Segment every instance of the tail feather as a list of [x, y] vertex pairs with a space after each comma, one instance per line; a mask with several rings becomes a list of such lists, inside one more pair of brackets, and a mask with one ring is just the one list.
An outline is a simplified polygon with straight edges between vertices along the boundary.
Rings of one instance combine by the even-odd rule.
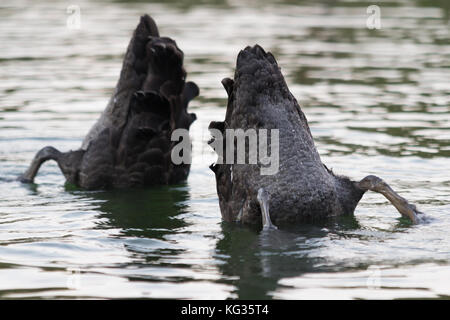
[[[186, 163], [176, 166], [171, 163], [171, 149], [174, 145], [171, 139], [172, 132], [179, 128], [188, 129], [197, 116], [187, 113], [188, 103], [199, 94], [198, 87], [192, 82], [185, 83], [186, 73], [183, 67], [184, 54], [178, 47], [175, 41], [166, 37], [160, 37], [155, 21], [149, 15], [143, 15], [130, 40], [124, 59], [119, 79], [114, 92], [105, 110], [84, 139], [81, 149], [66, 157], [51, 149], [47, 148], [37, 155], [29, 171], [19, 178], [23, 181], [32, 181], [43, 161], [55, 159], [68, 180], [76, 182], [79, 186], [90, 189], [174, 183], [187, 178], [190, 166]], [[54, 151], [50, 154], [52, 158], [48, 158], [47, 151]]]
[[159, 32], [155, 22], [150, 16], [144, 15], [137, 26], [129, 43], [123, 62], [122, 68], [119, 79], [114, 92], [105, 110], [86, 136], [82, 144], [82, 149], [87, 150], [92, 140], [98, 137], [101, 132], [108, 127], [121, 128], [125, 125], [131, 99], [134, 93], [142, 88], [145, 81], [148, 70], [148, 58], [146, 52], [146, 47], [150, 37], [159, 37]]

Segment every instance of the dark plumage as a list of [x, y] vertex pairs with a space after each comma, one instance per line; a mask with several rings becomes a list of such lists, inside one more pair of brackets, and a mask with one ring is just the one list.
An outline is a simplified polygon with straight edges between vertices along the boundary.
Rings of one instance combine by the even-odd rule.
[[62, 153], [52, 147], [46, 147], [37, 153], [29, 169], [19, 179], [24, 182], [32, 182], [42, 163], [48, 160], [55, 160], [68, 182], [87, 189], [110, 188], [176, 183], [186, 179], [190, 168], [189, 164], [174, 165], [171, 160], [171, 149], [177, 142], [171, 142], [171, 134], [176, 129], [188, 129], [196, 118], [195, 114], [187, 114], [188, 103], [199, 94], [199, 88], [192, 82], [185, 82], [186, 73], [183, 67], [183, 53], [172, 39], [159, 36], [159, 32], [154, 20], [145, 14], [141, 19], [133, 35], [124, 58], [121, 74], [114, 93], [102, 115], [84, 139], [82, 146], [79, 150]]
[[[371, 190], [384, 194], [396, 207], [401, 213], [416, 222], [418, 212], [416, 208], [394, 192], [387, 184], [377, 177], [369, 176], [358, 182], [352, 181], [348, 178], [335, 175], [323, 165], [317, 151], [305, 116], [294, 97], [290, 92], [273, 55], [264, 51], [259, 45], [246, 48], [238, 54], [234, 80], [225, 78], [222, 82], [228, 94], [228, 103], [224, 122], [211, 122], [210, 129], [218, 129], [225, 134], [226, 129], [279, 129], [279, 171], [273, 175], [261, 175], [262, 163], [258, 160], [258, 164], [219, 164], [212, 164], [211, 169], [215, 173], [221, 212], [224, 220], [253, 224], [263, 224], [269, 228], [272, 220], [276, 226], [293, 223], [311, 222], [334, 216], [352, 213], [365, 192]], [[265, 217], [260, 214], [265, 206], [270, 213]], [[226, 150], [226, 140], [222, 142]], [[268, 149], [270, 151], [270, 138]]]

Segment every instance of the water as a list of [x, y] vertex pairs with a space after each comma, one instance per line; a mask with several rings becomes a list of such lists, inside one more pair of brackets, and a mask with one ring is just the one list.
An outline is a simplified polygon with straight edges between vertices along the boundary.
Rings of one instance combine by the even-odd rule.
[[[450, 298], [450, 76], [449, 1], [407, 1], [393, 0], [381, 5], [381, 30], [366, 29], [368, 1], [287, 1], [278, 3], [254, 1], [177, 1], [153, 3], [116, 1], [75, 1], [81, 7], [81, 30], [67, 29], [67, 6], [75, 3], [48, 0], [37, 2], [31, 1], [1, 1], [0, 10], [0, 298], [199, 298], [210, 299], [243, 298], [311, 299], [318, 298]], [[298, 99], [308, 119], [323, 161], [336, 172], [359, 179], [369, 174], [380, 175], [405, 197], [419, 206], [432, 219], [424, 224], [410, 226], [380, 194], [367, 193], [352, 217], [320, 225], [306, 225], [270, 234], [221, 222], [213, 173], [207, 167], [216, 158], [205, 143], [210, 138], [206, 129], [210, 121], [224, 119], [226, 99], [220, 80], [233, 75], [236, 56], [240, 49], [255, 42], [274, 53], [293, 93]], [[188, 78], [199, 85], [202, 95], [190, 105], [199, 118], [191, 129], [194, 142], [194, 160], [188, 181], [181, 185], [143, 190], [86, 192], [66, 185], [55, 163], [45, 163], [34, 185], [23, 185], [13, 180], [26, 168], [36, 151], [49, 144], [61, 150], [76, 149], [105, 106], [118, 78], [122, 56], [139, 16], [144, 13], [152, 13], [160, 27], [161, 33], [175, 38], [184, 52]]]

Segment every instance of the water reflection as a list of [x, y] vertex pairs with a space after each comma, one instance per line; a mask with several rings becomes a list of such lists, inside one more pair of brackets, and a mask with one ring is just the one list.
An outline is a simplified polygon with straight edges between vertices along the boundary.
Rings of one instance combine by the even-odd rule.
[[235, 279], [229, 282], [236, 287], [234, 292], [239, 299], [271, 299], [274, 292], [280, 289], [279, 280], [288, 277], [301, 277], [302, 274], [314, 272], [323, 272], [333, 270], [345, 271], [345, 266], [334, 265], [330, 267], [329, 262], [326, 258], [313, 255], [319, 251], [327, 248], [326, 239], [330, 237], [349, 237], [344, 233], [361, 228], [354, 216], [340, 217], [335, 221], [330, 221], [321, 224], [296, 226], [286, 230], [257, 231], [244, 227], [223, 222], [222, 227], [223, 238], [217, 242], [216, 251], [217, 257], [224, 262], [220, 267], [220, 272], [226, 277]]
[[127, 265], [140, 265], [144, 263], [158, 264], [166, 256], [176, 259], [176, 255], [182, 255], [185, 249], [174, 241], [167, 240], [169, 236], [175, 235], [189, 225], [181, 216], [187, 210], [187, 204], [190, 199], [189, 190], [186, 185], [168, 186], [141, 189], [119, 190], [86, 193], [89, 202], [100, 203], [97, 209], [101, 214], [97, 217], [97, 228], [108, 230], [117, 230], [113, 237], [124, 241], [124, 246], [130, 253], [131, 260]]
[[122, 230], [121, 235], [125, 236], [157, 238], [162, 239], [165, 234], [175, 232], [180, 228], [185, 227], [186, 223], [178, 216], [182, 213], [186, 212], [187, 203], [190, 199], [188, 188], [185, 184], [179, 186], [161, 187], [146, 189], [118, 190], [94, 193], [89, 195], [94, 199], [103, 202], [98, 209], [104, 213], [100, 215], [100, 218], [107, 218], [106, 222], [99, 223], [99, 228], [118, 228]]

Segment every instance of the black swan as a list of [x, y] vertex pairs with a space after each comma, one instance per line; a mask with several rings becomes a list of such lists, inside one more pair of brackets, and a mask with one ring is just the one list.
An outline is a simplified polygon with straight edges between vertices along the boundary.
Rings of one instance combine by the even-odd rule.
[[[221, 213], [224, 220], [241, 222], [245, 224], [263, 224], [264, 228], [275, 228], [272, 222], [276, 225], [283, 225], [306, 222], [313, 222], [329, 217], [352, 213], [365, 192], [369, 190], [383, 194], [397, 209], [402, 215], [408, 218], [414, 223], [418, 222], [420, 212], [416, 207], [400, 196], [385, 182], [372, 174], [359, 181], [353, 181], [346, 177], [336, 175], [323, 164], [317, 151], [305, 116], [294, 97], [290, 92], [273, 55], [264, 51], [259, 45], [243, 49], [238, 56], [234, 80], [227, 78], [221, 81], [229, 97], [224, 122], [212, 121], [209, 126], [210, 131], [219, 131], [223, 135], [219, 135], [221, 150], [217, 150], [217, 138], [214, 133], [210, 143], [219, 155], [217, 162], [210, 167], [215, 174]], [[279, 168], [277, 173], [270, 175], [261, 175], [261, 168], [268, 164], [259, 161], [253, 164], [223, 161], [227, 148], [226, 131], [231, 129], [244, 131], [250, 129], [279, 129]], [[236, 140], [230, 141], [234, 153]], [[245, 148], [245, 157], [249, 159], [249, 150]]]
[[196, 118], [195, 114], [187, 114], [187, 104], [200, 93], [196, 84], [192, 82], [185, 82], [186, 72], [183, 67], [183, 53], [172, 39], [159, 36], [159, 31], [153, 19], [144, 14], [135, 30], [125, 55], [119, 80], [112, 96], [105, 110], [85, 138], [80, 149], [75, 151], [61, 152], [50, 146], [42, 149], [37, 153], [28, 170], [17, 179], [23, 182], [33, 182], [42, 163], [48, 160], [55, 160], [68, 182], [87, 189], [118, 188], [177, 183], [187, 178], [190, 168], [189, 164], [183, 163], [176, 165], [171, 161], [171, 150], [178, 141], [171, 141], [171, 134], [176, 129], [188, 129]]

